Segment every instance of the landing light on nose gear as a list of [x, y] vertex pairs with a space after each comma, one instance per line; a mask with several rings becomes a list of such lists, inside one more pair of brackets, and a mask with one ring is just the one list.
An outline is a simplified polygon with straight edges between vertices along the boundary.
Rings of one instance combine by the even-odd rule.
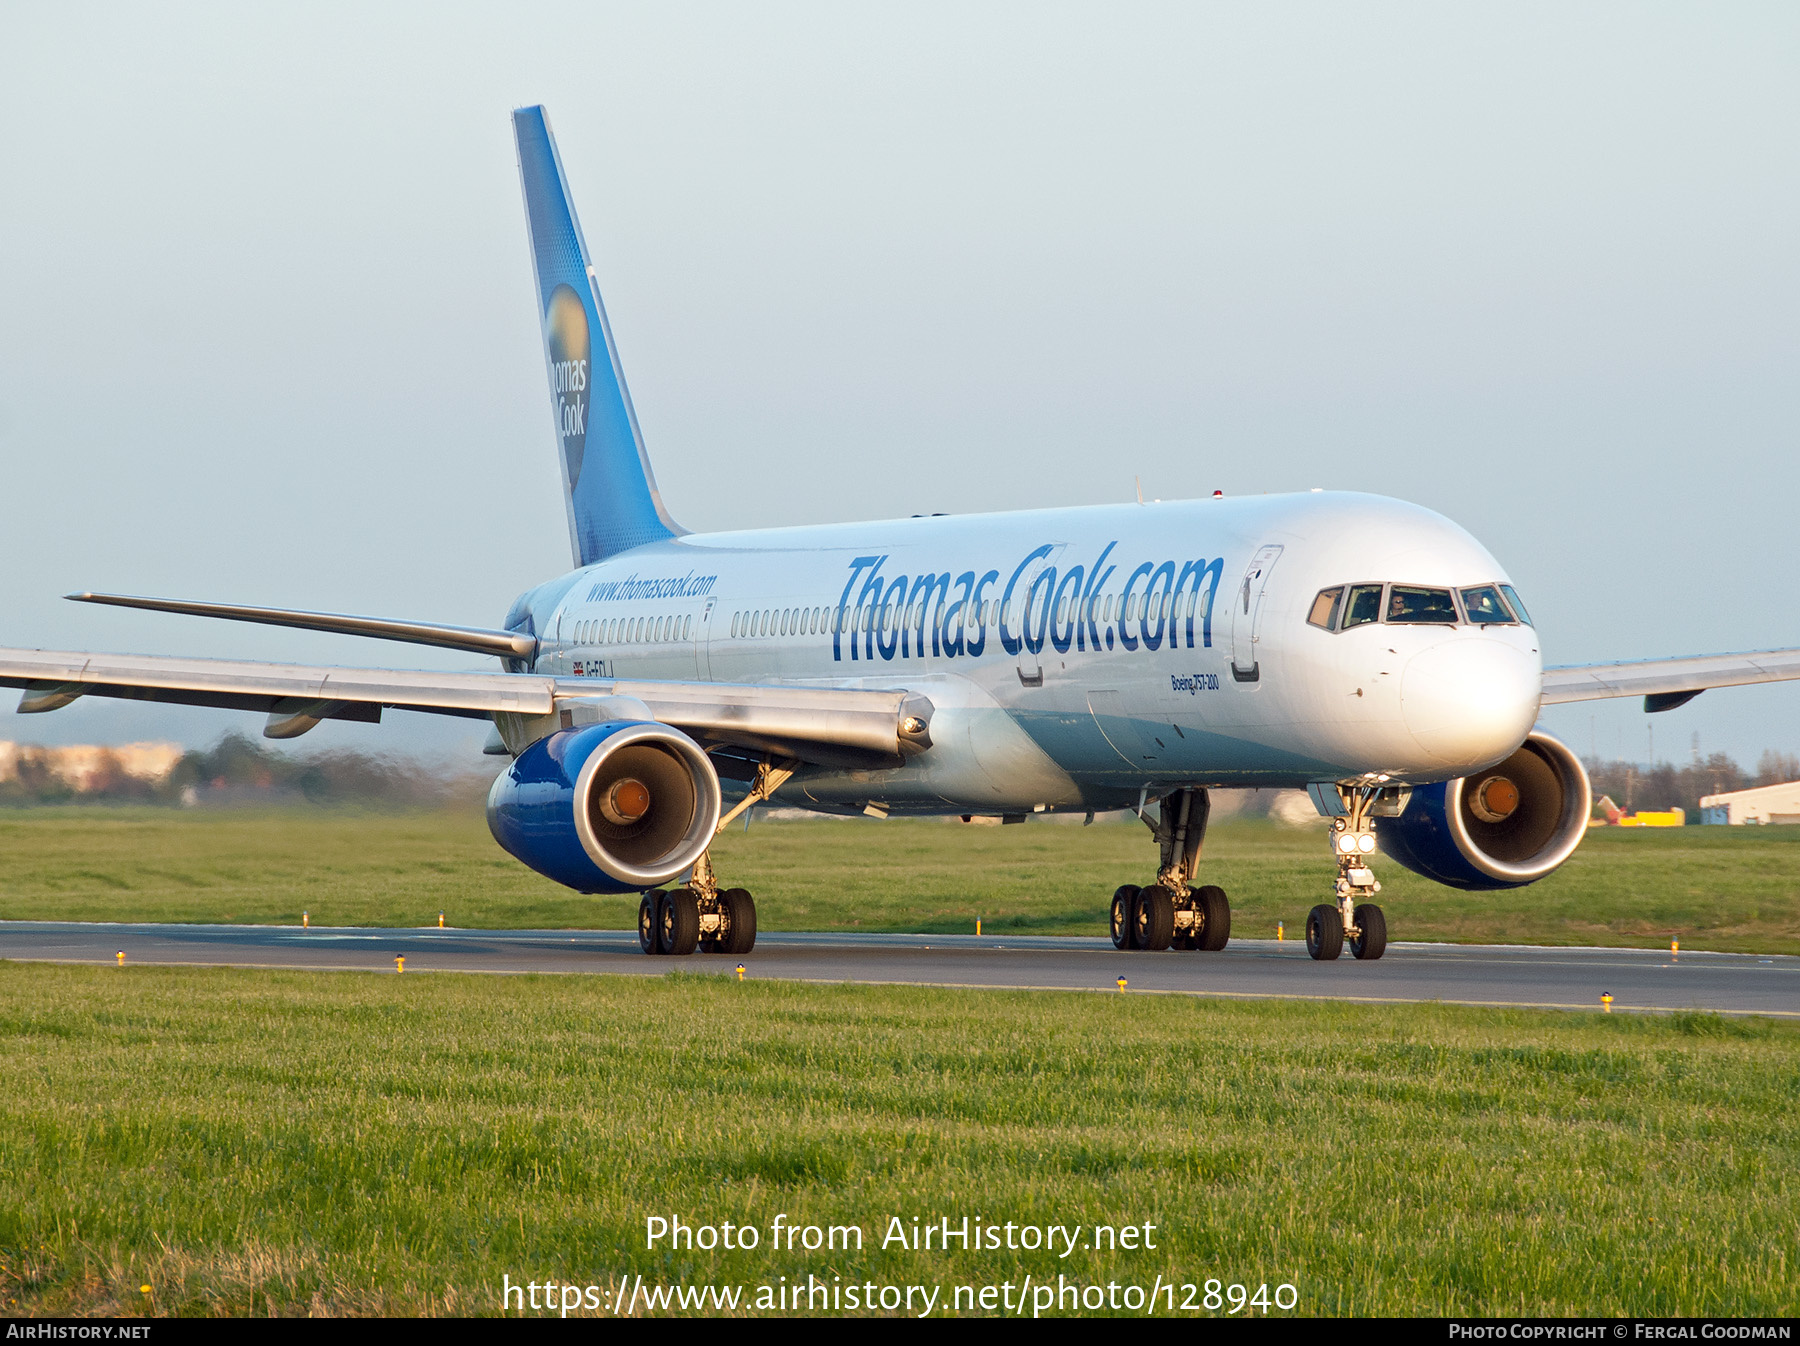
[[[1410, 793], [1405, 787], [1393, 787], [1379, 781], [1336, 786], [1344, 814], [1333, 819], [1329, 839], [1338, 869], [1335, 904], [1321, 903], [1310, 911], [1306, 924], [1306, 946], [1313, 959], [1327, 962], [1339, 957], [1347, 941], [1355, 958], [1366, 960], [1380, 959], [1388, 941], [1383, 910], [1368, 900], [1381, 891], [1368, 862], [1377, 845], [1371, 822], [1376, 816], [1395, 817], [1404, 809]], [[1518, 789], [1503, 777], [1492, 777], [1480, 788], [1490, 795], [1488, 806], [1510, 812], [1518, 803]]]

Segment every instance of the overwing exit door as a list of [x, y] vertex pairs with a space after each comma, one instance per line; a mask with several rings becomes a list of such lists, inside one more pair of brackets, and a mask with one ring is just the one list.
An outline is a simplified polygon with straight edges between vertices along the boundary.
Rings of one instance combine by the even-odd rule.
[[703, 680], [711, 680], [711, 670], [712, 618], [717, 600], [708, 597], [699, 621], [696, 625], [695, 646], [696, 675]]
[[1245, 571], [1232, 602], [1232, 642], [1231, 671], [1237, 683], [1257, 683], [1261, 672], [1257, 646], [1260, 639], [1260, 629], [1269, 576], [1283, 549], [1280, 545], [1269, 544], [1258, 549]]

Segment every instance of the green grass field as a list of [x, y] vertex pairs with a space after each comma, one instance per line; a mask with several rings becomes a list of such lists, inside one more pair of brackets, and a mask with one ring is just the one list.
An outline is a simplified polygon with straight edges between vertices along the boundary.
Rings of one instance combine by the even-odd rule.
[[[1800, 1305], [1800, 1029], [1763, 1021], [1121, 996], [746, 983], [677, 974], [658, 979], [423, 976], [0, 965], [0, 1305], [6, 1313], [493, 1313], [502, 1277], [609, 1285], [623, 1272], [658, 1281], [776, 1282], [778, 1277], [973, 1284], [1066, 1274], [1073, 1282], [1294, 1284], [1302, 1314], [1792, 1314]], [[1157, 1225], [1156, 1251], [918, 1253], [877, 1247], [888, 1219], [967, 1214], [993, 1222]], [[862, 1253], [646, 1251], [645, 1218], [656, 1213], [695, 1222], [859, 1224], [868, 1241]]]
[[[149, 809], [61, 808], [0, 813], [0, 918], [299, 923], [303, 909], [319, 924], [434, 925], [440, 909], [458, 926], [628, 928], [635, 918], [635, 898], [583, 898], [540, 878], [498, 850], [478, 813], [195, 812]], [[1141, 825], [970, 827], [932, 821], [763, 821], [720, 837], [714, 854], [723, 877], [755, 892], [763, 929], [969, 931], [979, 916], [986, 929], [1103, 935], [1107, 899], [1118, 883], [1148, 881], [1155, 854]], [[1377, 864], [1390, 930], [1396, 939], [1658, 946], [1677, 936], [1688, 949], [1800, 953], [1800, 828], [1596, 829], [1564, 868], [1534, 886], [1502, 893], [1461, 893], [1412, 876], [1390, 861]], [[1272, 936], [1278, 920], [1296, 935], [1309, 907], [1326, 896], [1332, 870], [1320, 830], [1236, 821], [1214, 828], [1204, 854], [1206, 878], [1228, 889], [1239, 936]]]

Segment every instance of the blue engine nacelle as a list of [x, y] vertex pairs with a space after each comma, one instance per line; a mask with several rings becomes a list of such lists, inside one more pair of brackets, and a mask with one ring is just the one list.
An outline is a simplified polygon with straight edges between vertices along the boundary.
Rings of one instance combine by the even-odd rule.
[[666, 724], [638, 721], [615, 721], [562, 730], [530, 745], [492, 785], [486, 809], [491, 832], [503, 848], [530, 868], [583, 893], [622, 893], [647, 890], [678, 876], [699, 859], [712, 841], [721, 812], [720, 785], [709, 757], [691, 738]]
[[1523, 886], [1544, 877], [1569, 858], [1584, 836], [1592, 807], [1589, 781], [1579, 759], [1560, 741], [1534, 730], [1516, 752], [1497, 767], [1471, 776], [1415, 788], [1406, 809], [1396, 818], [1378, 819], [1376, 826], [1381, 849], [1405, 868], [1450, 886], [1470, 890], [1496, 890]]

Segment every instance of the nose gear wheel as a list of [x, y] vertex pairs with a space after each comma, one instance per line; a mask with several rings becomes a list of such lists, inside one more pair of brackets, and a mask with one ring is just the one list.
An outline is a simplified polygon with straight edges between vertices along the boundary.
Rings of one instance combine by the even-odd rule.
[[1386, 948], [1387, 936], [1384, 913], [1380, 907], [1372, 904], [1364, 904], [1356, 907], [1354, 915], [1357, 931], [1349, 940], [1352, 953], [1358, 960], [1373, 960], [1381, 957]]
[[1342, 921], [1337, 907], [1331, 904], [1317, 904], [1311, 910], [1307, 918], [1305, 943], [1309, 954], [1316, 961], [1331, 961], [1337, 959], [1342, 951], [1344, 939]]
[[[1338, 783], [1335, 789], [1344, 813], [1333, 819], [1328, 836], [1338, 873], [1335, 885], [1336, 903], [1314, 906], [1307, 920], [1307, 948], [1314, 960], [1327, 961], [1337, 958], [1346, 942], [1358, 960], [1372, 961], [1384, 955], [1387, 939], [1383, 909], [1366, 900], [1381, 891], [1369, 864], [1377, 847], [1373, 819], [1378, 816], [1397, 816], [1405, 807], [1410, 790], [1377, 782]], [[1329, 923], [1336, 926], [1335, 934], [1323, 930]], [[1330, 913], [1329, 921], [1320, 913]]]

